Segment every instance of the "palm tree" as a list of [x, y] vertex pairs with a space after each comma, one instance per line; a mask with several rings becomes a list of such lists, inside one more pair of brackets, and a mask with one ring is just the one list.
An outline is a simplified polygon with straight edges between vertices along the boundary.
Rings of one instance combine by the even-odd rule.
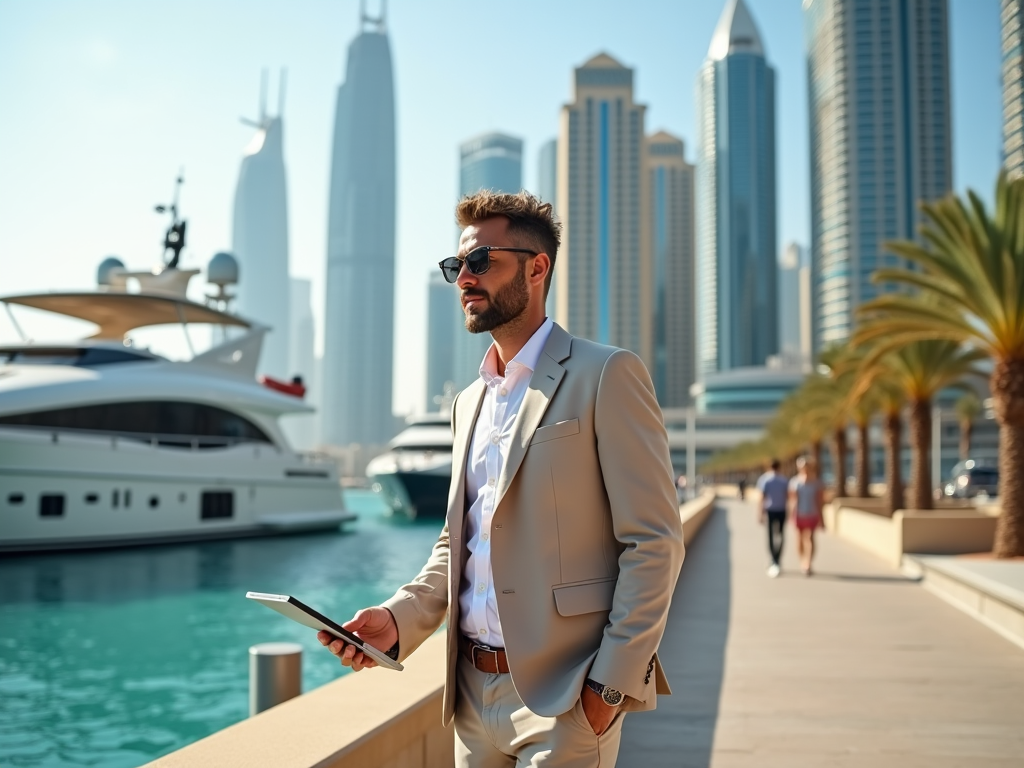
[[814, 405], [830, 418], [831, 424], [833, 461], [837, 496], [846, 496], [846, 470], [848, 450], [847, 427], [853, 412], [849, 395], [856, 378], [856, 373], [861, 361], [861, 355], [853, 344], [831, 346], [820, 354], [820, 362], [827, 371], [827, 375], [819, 378], [813, 393], [817, 398]]
[[[868, 303], [861, 310], [864, 323], [856, 338], [862, 341], [878, 341], [891, 350], [915, 340], [940, 339], [969, 344], [992, 359], [993, 367], [989, 381], [996, 420], [1000, 428], [1000, 497], [1002, 506], [993, 549], [997, 557], [1024, 556], [1024, 179], [1009, 180], [1004, 170], [997, 180], [994, 211], [990, 215], [977, 195], [970, 191], [966, 202], [952, 194], [937, 203], [922, 206], [930, 221], [920, 230], [929, 247], [910, 242], [890, 244], [890, 250], [914, 263], [919, 269], [887, 269], [876, 272], [875, 281], [900, 284], [918, 289], [916, 294], [886, 294]], [[927, 297], [939, 297], [942, 305], [937, 305]]]
[[959, 456], [960, 460], [967, 460], [970, 456], [974, 420], [982, 413], [982, 403], [976, 392], [972, 389], [967, 391], [956, 403], [954, 407], [958, 417], [960, 426], [960, 435]]

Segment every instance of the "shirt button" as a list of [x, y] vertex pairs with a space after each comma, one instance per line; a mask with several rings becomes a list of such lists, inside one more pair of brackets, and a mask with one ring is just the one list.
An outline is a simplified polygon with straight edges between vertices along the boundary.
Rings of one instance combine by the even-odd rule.
[[486, 591], [486, 584], [479, 584], [478, 587], [478, 593], [482, 593]]
[[500, 395], [505, 396], [508, 394], [506, 388], [501, 388], [500, 391]]
[[494, 478], [489, 478], [487, 482], [487, 486], [493, 487], [497, 484]]
[[483, 541], [488, 541], [489, 537], [489, 534], [485, 533], [483, 533], [481, 537]]
[[478, 630], [480, 635], [485, 635], [487, 634], [487, 630], [485, 628], [482, 628]]
[[498, 434], [494, 433], [491, 438], [491, 443], [497, 445], [499, 442], [500, 438]]

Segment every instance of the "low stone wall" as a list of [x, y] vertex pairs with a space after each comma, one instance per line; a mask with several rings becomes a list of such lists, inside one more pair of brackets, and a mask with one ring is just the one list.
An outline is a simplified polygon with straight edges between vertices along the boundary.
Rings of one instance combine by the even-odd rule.
[[[351, 674], [236, 724], [148, 764], [148, 768], [368, 768], [445, 768], [453, 763], [454, 731], [440, 726], [445, 662], [445, 635], [440, 632], [421, 646], [404, 664], [405, 670], [399, 673], [379, 668]], [[714, 509], [715, 495], [711, 491], [679, 507], [687, 547]]]
[[899, 510], [890, 519], [875, 512], [844, 506], [838, 507], [831, 505], [826, 508], [825, 519], [826, 528], [897, 567], [900, 565], [904, 554], [961, 554], [992, 551], [997, 519], [989, 514], [970, 509]]

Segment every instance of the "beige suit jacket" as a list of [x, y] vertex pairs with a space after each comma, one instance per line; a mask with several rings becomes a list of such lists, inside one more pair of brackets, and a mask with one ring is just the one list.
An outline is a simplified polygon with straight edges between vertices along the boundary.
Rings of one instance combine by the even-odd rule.
[[[532, 378], [513, 428], [512, 444], [497, 485], [491, 537], [491, 561], [496, 598], [512, 680], [524, 703], [535, 713], [552, 717], [573, 708], [587, 676], [626, 694], [626, 709], [654, 709], [657, 694], [670, 692], [656, 655], [683, 557], [682, 533], [665, 428], [648, 371], [636, 354], [571, 336], [555, 323]], [[457, 397], [453, 410], [453, 470], [445, 527], [419, 575], [383, 604], [392, 611], [399, 629], [400, 659], [406, 658], [446, 620], [448, 629], [447, 677], [443, 713], [445, 725], [453, 719], [459, 624], [459, 592], [466, 556], [464, 535], [466, 463], [485, 387], [479, 379]]]

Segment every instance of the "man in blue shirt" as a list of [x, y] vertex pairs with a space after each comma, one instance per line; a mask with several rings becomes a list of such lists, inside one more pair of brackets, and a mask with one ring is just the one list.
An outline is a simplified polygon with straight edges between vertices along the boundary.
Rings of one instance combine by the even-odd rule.
[[762, 495], [762, 500], [759, 520], [763, 525], [767, 515], [768, 541], [772, 562], [767, 571], [769, 577], [774, 578], [780, 574], [780, 561], [782, 549], [788, 497], [788, 479], [780, 473], [780, 461], [772, 460], [771, 469], [758, 479], [757, 486]]

